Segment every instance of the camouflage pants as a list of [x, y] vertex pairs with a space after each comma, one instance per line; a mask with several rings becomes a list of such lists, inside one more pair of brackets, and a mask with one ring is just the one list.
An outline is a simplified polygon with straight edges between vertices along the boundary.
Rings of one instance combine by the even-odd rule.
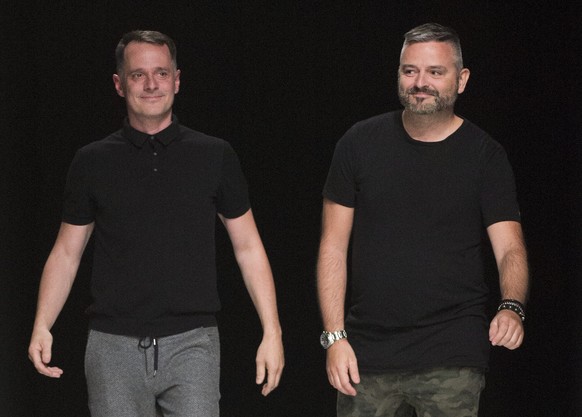
[[356, 385], [357, 395], [353, 397], [338, 393], [337, 412], [337, 417], [477, 417], [480, 395], [485, 385], [485, 379], [482, 371], [474, 368], [437, 368], [424, 371], [393, 372], [384, 374], [360, 374], [361, 383]]

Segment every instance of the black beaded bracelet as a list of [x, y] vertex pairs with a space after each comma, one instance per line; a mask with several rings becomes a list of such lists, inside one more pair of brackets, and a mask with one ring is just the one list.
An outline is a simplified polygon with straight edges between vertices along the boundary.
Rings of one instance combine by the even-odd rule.
[[525, 321], [525, 308], [523, 304], [517, 300], [513, 299], [503, 299], [500, 303], [498, 309], [497, 308], [498, 311], [506, 309], [510, 310], [518, 314], [522, 321], [522, 322]]

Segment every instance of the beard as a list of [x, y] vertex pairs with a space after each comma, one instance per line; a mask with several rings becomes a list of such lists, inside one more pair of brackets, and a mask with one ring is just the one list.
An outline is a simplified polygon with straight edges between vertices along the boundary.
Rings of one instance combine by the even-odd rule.
[[[438, 91], [427, 87], [412, 87], [406, 90], [402, 88], [399, 81], [398, 88], [398, 95], [401, 103], [405, 109], [415, 114], [422, 115], [427, 115], [434, 114], [443, 110], [453, 107], [458, 95], [458, 82], [455, 84], [454, 89], [447, 91], [442, 94]], [[418, 93], [424, 93], [433, 96], [433, 101], [429, 103], [427, 99], [418, 99], [412, 96], [412, 95]]]

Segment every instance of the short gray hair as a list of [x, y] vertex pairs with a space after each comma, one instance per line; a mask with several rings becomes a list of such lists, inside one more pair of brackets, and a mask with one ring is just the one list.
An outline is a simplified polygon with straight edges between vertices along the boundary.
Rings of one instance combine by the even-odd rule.
[[426, 23], [410, 30], [404, 34], [404, 40], [403, 49], [408, 46], [415, 43], [421, 43], [434, 41], [439, 42], [444, 42], [448, 43], [452, 46], [456, 56], [455, 61], [458, 70], [463, 69], [463, 62], [461, 46], [459, 37], [457, 33], [454, 29], [435, 23]]

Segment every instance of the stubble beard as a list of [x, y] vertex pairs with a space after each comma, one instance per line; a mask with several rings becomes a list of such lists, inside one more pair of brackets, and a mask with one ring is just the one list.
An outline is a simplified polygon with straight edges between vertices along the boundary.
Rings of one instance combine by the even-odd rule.
[[[402, 88], [399, 81], [398, 88], [398, 94], [400, 101], [404, 108], [412, 113], [420, 115], [430, 115], [453, 107], [458, 95], [456, 92], [458, 89], [458, 83], [456, 83], [454, 90], [452, 90], [447, 94], [442, 95], [436, 90], [425, 87], [412, 87], [406, 90]], [[434, 99], [432, 102], [427, 102], [427, 99], [415, 99], [412, 95], [418, 93], [423, 93], [432, 95]]]

